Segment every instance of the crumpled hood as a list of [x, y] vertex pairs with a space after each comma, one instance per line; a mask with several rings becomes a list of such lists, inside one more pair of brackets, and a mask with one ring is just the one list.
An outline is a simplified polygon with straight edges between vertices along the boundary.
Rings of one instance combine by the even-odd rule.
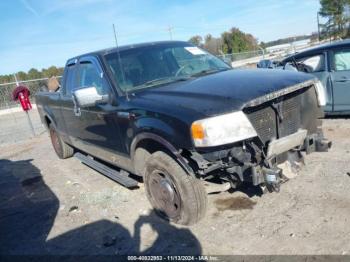
[[303, 73], [281, 70], [259, 69], [257, 70], [230, 70], [209, 75], [182, 82], [178, 82], [158, 87], [143, 90], [135, 94], [138, 99], [150, 101], [154, 105], [163, 105], [163, 107], [182, 109], [182, 111], [187, 109], [201, 114], [206, 117], [242, 109], [249, 103], [268, 94], [274, 93], [289, 87], [314, 79], [314, 77]]

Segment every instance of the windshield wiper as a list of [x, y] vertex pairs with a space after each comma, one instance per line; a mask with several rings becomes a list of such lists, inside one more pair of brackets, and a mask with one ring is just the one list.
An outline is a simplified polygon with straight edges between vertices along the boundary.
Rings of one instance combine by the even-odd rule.
[[133, 90], [145, 88], [149, 87], [154, 86], [171, 83], [181, 81], [185, 81], [190, 79], [192, 77], [187, 76], [187, 77], [182, 76], [180, 77], [167, 77], [155, 79], [148, 81], [140, 85], [134, 87]]
[[160, 84], [173, 82], [180, 81], [185, 81], [189, 79], [189, 77], [167, 77], [163, 78], [160, 78], [151, 80], [146, 82], [141, 85], [144, 86], [151, 86], [156, 84]]
[[203, 70], [194, 74], [191, 75], [191, 77], [196, 77], [210, 74], [219, 72], [224, 71], [226, 71], [230, 69], [231, 68], [222, 68], [220, 69], [211, 69]]
[[146, 81], [146, 82], [141, 85], [143, 86], [152, 86], [150, 85], [161, 83], [166, 82], [171, 78], [167, 77], [162, 77], [164, 78], [159, 78], [148, 81]]

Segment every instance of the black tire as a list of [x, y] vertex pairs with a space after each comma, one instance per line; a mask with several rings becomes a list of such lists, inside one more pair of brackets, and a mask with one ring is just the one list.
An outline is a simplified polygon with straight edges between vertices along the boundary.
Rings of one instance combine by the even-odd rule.
[[158, 151], [152, 154], [146, 165], [146, 170], [144, 180], [147, 197], [154, 208], [157, 214], [169, 221], [184, 225], [193, 225], [205, 216], [207, 204], [207, 194], [203, 186], [199, 180], [186, 172], [175, 160], [166, 153]]
[[57, 155], [60, 159], [65, 159], [70, 157], [73, 156], [74, 152], [74, 149], [70, 146], [64, 142], [58, 133], [55, 129], [51, 123], [49, 126], [49, 131], [52, 145]]

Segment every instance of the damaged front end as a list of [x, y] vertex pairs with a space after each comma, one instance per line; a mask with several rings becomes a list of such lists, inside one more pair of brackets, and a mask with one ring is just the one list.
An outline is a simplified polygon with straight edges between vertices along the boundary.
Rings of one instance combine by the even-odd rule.
[[[321, 128], [323, 113], [318, 101], [318, 94], [314, 86], [314, 82], [308, 82], [256, 99], [245, 105], [242, 111], [247, 117], [254, 128], [257, 136], [227, 145], [223, 145], [212, 148], [202, 148], [187, 153], [187, 158], [196, 172], [203, 180], [221, 184], [229, 184], [232, 189], [244, 182], [249, 182], [256, 186], [266, 187], [270, 192], [279, 191], [281, 183], [296, 175], [303, 164], [303, 152], [309, 154], [316, 151], [321, 152], [327, 151], [331, 146], [331, 142], [324, 138]], [[221, 188], [227, 189], [227, 185]]]

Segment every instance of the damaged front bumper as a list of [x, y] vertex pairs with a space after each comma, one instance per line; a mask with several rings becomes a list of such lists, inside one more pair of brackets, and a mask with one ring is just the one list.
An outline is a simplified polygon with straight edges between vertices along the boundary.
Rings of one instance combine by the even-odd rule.
[[[302, 164], [304, 165], [302, 152], [309, 154], [313, 152], [326, 152], [332, 147], [332, 142], [324, 138], [322, 134], [317, 134], [307, 135], [307, 130], [301, 130], [293, 134], [271, 142], [268, 147], [266, 158], [267, 166], [262, 167], [254, 166], [252, 169], [252, 181], [253, 185], [265, 185], [269, 191], [279, 191], [280, 185], [283, 182], [287, 180], [291, 177], [291, 173], [294, 175], [299, 171]], [[273, 160], [284, 154], [285, 156], [285, 162], [283, 163]]]
[[293, 89], [288, 88], [282, 93], [278, 93], [254, 100], [247, 104], [243, 110], [257, 133], [256, 137], [233, 144], [228, 148], [223, 147], [206, 151], [195, 151], [190, 153], [190, 159], [198, 176], [205, 180], [213, 180], [230, 183], [233, 188], [243, 182], [250, 182], [254, 185], [266, 186], [271, 191], [278, 191], [281, 183], [290, 177], [292, 173], [297, 173], [303, 163], [303, 152], [309, 154], [316, 151], [325, 152], [331, 147], [332, 143], [324, 138], [321, 127], [322, 123], [321, 119], [324, 115], [317, 99], [317, 93], [312, 83], [305, 83]]
[[308, 135], [306, 129], [299, 129], [296, 133], [271, 141], [265, 150], [257, 145], [256, 141], [252, 140], [243, 141], [242, 143], [231, 148], [208, 153], [191, 152], [191, 160], [197, 167], [197, 173], [205, 180], [210, 181], [214, 180], [220, 183], [230, 183], [233, 189], [243, 182], [249, 182], [255, 186], [265, 186], [270, 192], [274, 191], [278, 192], [281, 183], [287, 180], [291, 177], [281, 166], [281, 164], [287, 162], [291, 172], [297, 172], [303, 163], [303, 157], [302, 152], [309, 154], [313, 152], [326, 152], [332, 146], [331, 142], [324, 138], [322, 133], [312, 134]]

